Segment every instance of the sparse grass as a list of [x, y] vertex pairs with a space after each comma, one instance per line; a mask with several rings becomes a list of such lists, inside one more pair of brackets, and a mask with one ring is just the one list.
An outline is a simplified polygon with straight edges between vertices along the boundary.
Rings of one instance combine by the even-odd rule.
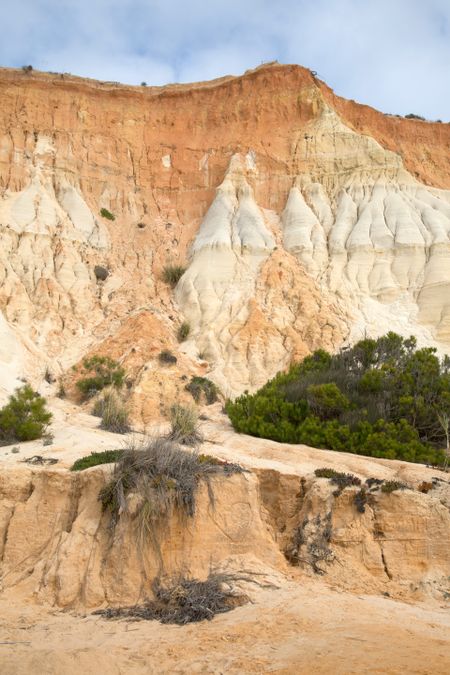
[[173, 364], [177, 363], [177, 358], [170, 350], [166, 349], [165, 349], [160, 352], [158, 358], [161, 364]]
[[183, 322], [179, 327], [177, 333], [177, 337], [180, 343], [186, 340], [190, 333], [190, 324], [187, 322]]
[[233, 471], [213, 461], [201, 461], [196, 453], [180, 448], [175, 442], [158, 437], [147, 441], [139, 448], [131, 445], [123, 453], [115, 466], [111, 479], [101, 491], [99, 497], [104, 510], [110, 510], [113, 526], [117, 521], [120, 514], [130, 514], [127, 497], [130, 493], [137, 497], [132, 514], [135, 520], [137, 542], [142, 549], [148, 540], [160, 556], [158, 533], [166, 524], [174, 509], [184, 516], [191, 517], [195, 514], [197, 488], [201, 479], [207, 482], [210, 499], [213, 503], [213, 495], [209, 483], [210, 476], [215, 474], [230, 475]]
[[233, 575], [210, 573], [207, 579], [203, 581], [182, 577], [173, 581], [168, 586], [163, 586], [158, 578], [154, 581], [152, 588], [155, 599], [142, 605], [122, 608], [111, 608], [94, 611], [94, 613], [108, 619], [157, 620], [164, 624], [170, 623], [179, 625], [206, 620], [211, 620], [215, 615], [229, 611], [247, 602], [248, 598], [244, 595], [233, 592], [232, 587], [232, 582], [239, 578]]
[[190, 392], [196, 402], [198, 404], [203, 394], [208, 405], [215, 403], [218, 399], [219, 389], [212, 381], [207, 378], [198, 376], [194, 376], [186, 386], [185, 389]]
[[199, 431], [198, 414], [196, 410], [193, 406], [185, 406], [178, 404], [173, 404], [170, 409], [170, 417], [171, 429], [169, 435], [169, 439], [183, 445], [189, 445], [194, 446], [202, 443], [202, 437]]
[[58, 381], [58, 390], [56, 396], [62, 399], [66, 398], [66, 391], [64, 382], [61, 376]]
[[186, 268], [182, 266], [176, 265], [168, 265], [163, 268], [162, 276], [162, 280], [173, 288], [175, 287], [182, 276], [186, 270]]
[[101, 422], [100, 427], [105, 430], [122, 434], [130, 431], [129, 418], [127, 407], [121, 400], [114, 390], [110, 390], [105, 392], [95, 403], [93, 409], [92, 414], [101, 418]]
[[108, 209], [104, 208], [101, 208], [100, 211], [100, 215], [104, 218], [109, 219], [107, 220], [114, 221], [115, 219], [115, 215], [111, 213]]
[[225, 474], [238, 473], [243, 473], [247, 471], [239, 464], [220, 459], [211, 455], [205, 454], [198, 454], [198, 461], [201, 463], [207, 463], [207, 464], [220, 466]]
[[101, 452], [93, 452], [89, 455], [75, 461], [71, 468], [71, 471], [82, 471], [89, 468], [103, 464], [108, 464], [118, 462], [123, 453], [123, 450], [108, 450]]

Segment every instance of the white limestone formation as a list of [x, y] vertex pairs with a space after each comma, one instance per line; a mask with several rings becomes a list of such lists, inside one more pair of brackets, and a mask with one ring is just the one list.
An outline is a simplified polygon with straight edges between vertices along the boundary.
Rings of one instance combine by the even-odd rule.
[[[257, 165], [253, 154], [252, 161], [235, 156], [193, 243], [191, 264], [177, 287], [176, 296], [182, 310], [193, 327], [193, 340], [215, 366], [212, 376], [229, 391], [235, 392], [258, 383], [257, 369], [263, 370], [265, 379], [289, 361], [287, 353], [277, 345], [277, 338], [269, 339], [262, 357], [252, 369], [251, 363], [259, 341], [255, 335], [254, 348], [243, 358], [236, 345], [236, 336], [248, 320], [251, 304], [256, 295], [261, 265], [273, 252], [277, 237], [286, 252], [294, 256], [321, 290], [324, 299], [334, 298], [346, 317], [348, 342], [366, 335], [377, 336], [391, 329], [405, 335], [416, 334], [420, 345], [435, 345], [442, 354], [450, 346], [450, 192], [427, 187], [419, 183], [404, 169], [398, 155], [384, 149], [372, 138], [361, 136], [344, 125], [333, 111], [325, 108], [322, 115], [311, 124], [301, 147], [305, 160], [305, 171], [294, 180], [281, 219], [256, 205], [249, 183], [256, 179]], [[285, 305], [269, 308], [270, 321], [287, 334], [295, 319], [295, 308]], [[276, 358], [269, 364], [270, 344]], [[266, 288], [263, 293], [269, 298], [272, 289]]]

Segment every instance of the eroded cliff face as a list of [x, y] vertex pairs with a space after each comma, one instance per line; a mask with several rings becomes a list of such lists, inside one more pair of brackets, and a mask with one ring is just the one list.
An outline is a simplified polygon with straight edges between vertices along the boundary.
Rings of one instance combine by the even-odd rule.
[[[162, 88], [134, 88], [61, 76], [0, 70], [2, 105], [0, 115], [0, 298], [2, 343], [0, 347], [4, 390], [11, 390], [22, 376], [39, 385], [47, 366], [58, 375], [88, 352], [99, 350], [131, 363], [136, 416], [147, 420], [146, 395], [161, 379], [156, 353], [166, 344], [176, 350], [176, 329], [183, 319], [191, 323], [191, 335], [180, 349], [184, 372], [209, 373], [228, 396], [258, 386], [291, 361], [320, 346], [333, 349], [366, 333], [379, 334], [389, 329], [418, 335], [420, 342], [448, 349], [450, 342], [450, 125], [398, 119], [339, 98], [304, 68], [271, 64], [239, 77], [192, 85], [175, 85]], [[182, 264], [188, 268], [174, 292], [160, 279], [166, 264]], [[108, 269], [106, 281], [96, 279], [95, 265]], [[141, 332], [147, 337], [143, 347], [131, 351]], [[171, 377], [168, 391], [177, 391], [179, 376]], [[102, 207], [115, 216], [113, 221], [100, 216]]]
[[450, 527], [450, 494], [447, 480], [436, 481], [427, 495], [414, 489], [385, 494], [378, 491], [362, 513], [357, 509], [355, 499], [357, 488], [349, 488], [336, 497], [334, 485], [309, 473], [303, 476], [262, 469], [249, 473], [211, 479], [210, 491], [205, 484], [200, 484], [194, 518], [182, 516], [175, 511], [167, 523], [153, 532], [152, 539], [141, 540], [132, 507], [133, 495], [129, 496], [130, 514], [122, 514], [114, 527], [109, 512], [103, 513], [98, 495], [109, 475], [110, 467], [100, 467], [79, 473], [58, 469], [4, 469], [0, 474], [0, 578], [2, 593], [64, 608], [85, 608], [141, 602], [151, 596], [151, 585], [155, 577], [185, 575], [205, 579], [211, 568], [254, 571], [257, 575], [292, 575], [294, 571], [314, 577], [324, 573], [327, 582], [357, 592], [389, 593], [392, 597], [443, 600], [450, 568], [450, 552], [447, 544]]

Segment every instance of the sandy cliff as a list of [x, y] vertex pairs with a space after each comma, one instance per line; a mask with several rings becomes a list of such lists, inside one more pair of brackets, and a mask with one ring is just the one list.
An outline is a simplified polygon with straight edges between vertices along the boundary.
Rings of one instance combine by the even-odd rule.
[[[213, 82], [155, 88], [129, 87], [66, 76], [1, 70], [0, 153], [0, 308], [3, 314], [1, 358], [8, 376], [1, 386], [9, 391], [23, 375], [38, 384], [47, 367], [60, 373], [91, 350], [114, 351], [117, 358], [128, 359], [137, 324], [151, 325], [145, 349], [133, 357], [136, 416], [151, 417], [139, 392], [148, 391], [158, 377], [157, 350], [166, 343], [176, 349], [176, 329], [183, 319], [191, 323], [191, 338], [181, 347], [186, 372], [208, 372], [229, 396], [258, 386], [293, 359], [320, 345], [332, 349], [365, 333], [376, 334], [392, 327], [402, 333], [417, 333], [420, 342], [447, 349], [450, 341], [449, 268], [450, 246], [450, 125], [400, 119], [339, 98], [323, 83], [302, 67], [269, 64], [239, 77], [227, 77]], [[161, 270], [169, 263], [188, 267], [174, 293], [161, 280]], [[96, 264], [109, 270], [106, 280], [96, 279]], [[110, 221], [99, 214], [104, 207], [116, 217]]]

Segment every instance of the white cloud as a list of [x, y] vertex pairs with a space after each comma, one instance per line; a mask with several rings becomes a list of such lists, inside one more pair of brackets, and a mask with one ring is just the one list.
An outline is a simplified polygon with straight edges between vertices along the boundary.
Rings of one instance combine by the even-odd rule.
[[280, 0], [226, 0], [190, 0], [79, 0], [3, 0], [0, 12], [2, 39], [0, 46], [0, 64], [15, 66], [31, 63], [38, 68], [137, 84], [144, 80], [151, 84], [162, 84], [166, 82], [201, 80], [232, 73], [237, 74], [268, 60], [296, 63], [313, 68], [337, 93], [394, 113], [414, 112], [432, 118], [450, 119], [450, 3], [446, 0]]

